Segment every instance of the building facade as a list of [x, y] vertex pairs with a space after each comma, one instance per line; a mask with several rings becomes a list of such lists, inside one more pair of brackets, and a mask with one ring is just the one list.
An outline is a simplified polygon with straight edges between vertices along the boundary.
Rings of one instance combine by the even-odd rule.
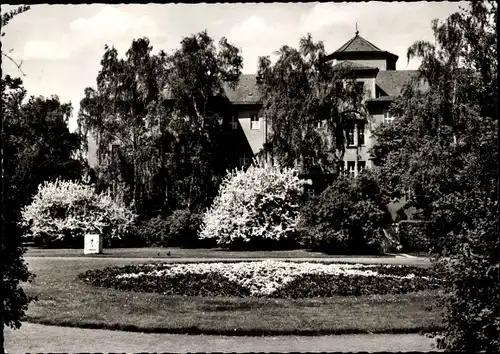
[[[400, 94], [402, 89], [416, 74], [416, 70], [396, 70], [396, 64], [398, 56], [377, 47], [362, 37], [356, 32], [355, 36], [334, 52], [324, 59], [333, 62], [334, 68], [349, 69], [357, 84], [363, 87], [364, 100], [368, 115], [368, 119], [353, 124], [346, 132], [346, 147], [344, 155], [344, 169], [353, 175], [365, 168], [370, 168], [372, 164], [369, 151], [374, 142], [371, 131], [380, 124], [390, 124], [394, 119], [389, 112], [389, 107], [392, 101]], [[238, 160], [242, 165], [250, 158], [261, 152], [271, 127], [266, 120], [260, 113], [261, 106], [256, 80], [256, 75], [242, 75], [239, 85], [234, 89], [226, 88], [226, 95], [234, 105], [234, 114], [227, 123], [234, 135], [247, 142], [248, 148], [239, 152]]]
[[[356, 30], [355, 36], [348, 41], [337, 50], [326, 57], [326, 62], [331, 61], [336, 69], [349, 69], [357, 84], [363, 88], [365, 105], [368, 115], [367, 119], [358, 121], [346, 131], [346, 138], [347, 142], [344, 154], [344, 170], [355, 176], [365, 168], [370, 168], [372, 164], [369, 151], [374, 141], [371, 133], [375, 127], [381, 124], [389, 124], [394, 119], [389, 112], [389, 107], [391, 103], [400, 93], [403, 87], [416, 74], [416, 70], [396, 70], [398, 56], [386, 51], [382, 50], [359, 35]], [[257, 75], [242, 75], [238, 84], [234, 89], [226, 87], [225, 92], [232, 105], [232, 114], [225, 118], [219, 141], [225, 154], [224, 158], [229, 168], [243, 166], [251, 162], [254, 157], [261, 153], [271, 128], [266, 119], [261, 113], [262, 104], [257, 86]], [[92, 167], [97, 163], [96, 148], [95, 144], [89, 140], [88, 157], [89, 163]]]

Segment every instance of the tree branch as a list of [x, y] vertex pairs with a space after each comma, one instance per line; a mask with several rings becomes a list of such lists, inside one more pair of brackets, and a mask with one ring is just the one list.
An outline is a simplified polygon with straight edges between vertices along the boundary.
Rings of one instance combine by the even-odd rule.
[[21, 66], [23, 62], [21, 60], [21, 63], [19, 64], [11, 57], [7, 54], [2, 52], [3, 57], [4, 56], [14, 63], [18, 69], [23, 75], [23, 76], [27, 76], [26, 75], [21, 68]]

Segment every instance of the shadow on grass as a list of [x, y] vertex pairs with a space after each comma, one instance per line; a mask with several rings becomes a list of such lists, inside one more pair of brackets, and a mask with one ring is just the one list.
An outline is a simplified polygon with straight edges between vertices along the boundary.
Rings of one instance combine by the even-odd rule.
[[426, 334], [440, 331], [443, 328], [439, 326], [426, 326], [410, 328], [377, 329], [371, 330], [364, 330], [355, 328], [335, 329], [301, 330], [261, 329], [256, 328], [251, 330], [234, 328], [234, 330], [201, 328], [197, 326], [164, 328], [160, 327], [140, 327], [135, 325], [114, 323], [110, 324], [77, 321], [77, 322], [64, 320], [62, 321], [55, 321], [44, 319], [28, 318], [23, 321], [37, 324], [88, 329], [97, 329], [147, 333], [171, 334], [204, 335], [235, 336], [276, 336], [289, 335], [312, 336], [337, 335], [370, 334]]

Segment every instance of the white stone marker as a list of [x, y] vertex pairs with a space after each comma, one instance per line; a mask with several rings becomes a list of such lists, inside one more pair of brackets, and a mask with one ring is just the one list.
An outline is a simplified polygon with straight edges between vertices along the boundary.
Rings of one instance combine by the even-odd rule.
[[103, 247], [103, 236], [100, 234], [86, 234], [84, 240], [84, 254], [98, 254], [102, 253]]

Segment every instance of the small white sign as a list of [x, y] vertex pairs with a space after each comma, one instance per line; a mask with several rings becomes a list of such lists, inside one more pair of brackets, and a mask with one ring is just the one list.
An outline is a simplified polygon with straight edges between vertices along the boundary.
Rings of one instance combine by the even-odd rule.
[[103, 247], [103, 236], [99, 234], [86, 234], [84, 240], [84, 254], [97, 254], [102, 253]]

